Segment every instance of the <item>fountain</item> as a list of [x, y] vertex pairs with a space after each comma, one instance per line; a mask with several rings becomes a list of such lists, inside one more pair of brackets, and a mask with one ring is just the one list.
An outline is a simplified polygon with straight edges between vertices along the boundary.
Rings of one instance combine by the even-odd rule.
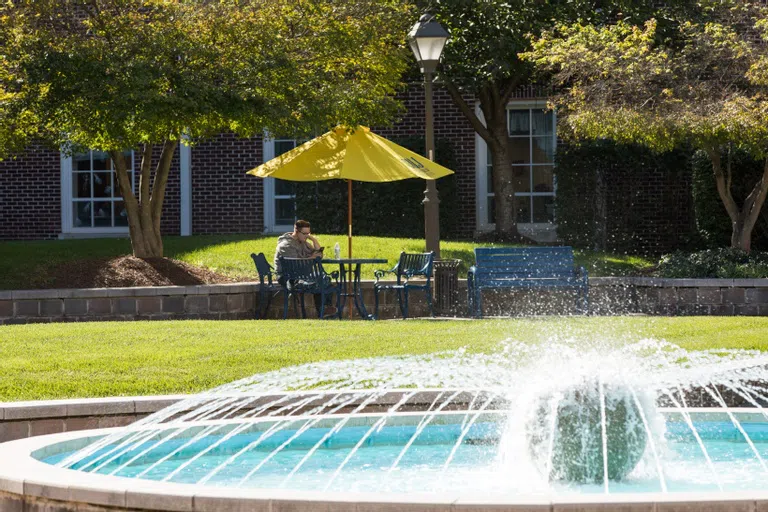
[[[443, 354], [315, 363], [258, 375], [189, 398], [125, 428], [27, 439], [16, 443], [27, 451], [28, 465], [64, 484], [70, 500], [78, 481], [90, 489], [116, 488], [129, 507], [134, 485], [155, 496], [182, 496], [201, 510], [217, 500], [246, 499], [269, 502], [275, 511], [288, 501], [381, 503], [430, 503], [440, 510], [454, 510], [457, 503], [510, 505], [598, 502], [621, 503], [691, 502], [768, 499], [765, 478], [768, 473], [768, 414], [763, 408], [768, 402], [768, 358], [755, 351], [719, 351], [689, 352], [666, 342], [651, 339], [613, 347], [585, 345], [584, 340], [553, 339], [546, 346], [507, 341], [493, 354], [476, 354], [463, 350]], [[0, 475], [0, 489], [11, 492], [7, 473]]]

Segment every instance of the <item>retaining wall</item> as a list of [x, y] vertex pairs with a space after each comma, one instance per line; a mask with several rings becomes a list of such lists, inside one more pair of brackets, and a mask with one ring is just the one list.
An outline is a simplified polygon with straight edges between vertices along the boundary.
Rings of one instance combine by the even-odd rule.
[[[237, 284], [155, 287], [0, 291], [0, 324], [74, 321], [181, 319], [254, 319], [259, 285], [255, 283], [235, 283]], [[768, 315], [768, 279], [665, 279], [632, 277], [628, 278], [590, 278], [590, 314], [713, 315]], [[576, 294], [566, 291], [518, 290], [484, 291], [483, 298], [485, 316], [511, 316], [549, 314], [576, 314]], [[395, 318], [399, 315], [395, 293], [383, 293], [380, 302], [380, 319]], [[458, 299], [449, 315], [466, 316], [466, 280], [460, 280], [458, 288]], [[411, 295], [410, 316], [423, 316], [427, 314], [423, 293], [416, 292]], [[283, 295], [278, 295], [273, 301], [267, 316], [274, 319], [282, 316]], [[374, 303], [372, 282], [363, 282], [365, 304], [371, 313]], [[312, 298], [307, 298], [306, 305], [308, 316], [315, 315]], [[289, 308], [289, 318], [296, 318], [297, 314], [292, 303]]]

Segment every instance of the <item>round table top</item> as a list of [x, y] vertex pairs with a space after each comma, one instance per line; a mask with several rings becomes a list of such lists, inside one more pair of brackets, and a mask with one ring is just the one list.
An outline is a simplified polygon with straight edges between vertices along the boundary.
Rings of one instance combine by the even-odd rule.
[[376, 258], [341, 258], [337, 259], [323, 258], [321, 263], [352, 264], [363, 264], [367, 263], [376, 264], [383, 264], [388, 262], [388, 259]]

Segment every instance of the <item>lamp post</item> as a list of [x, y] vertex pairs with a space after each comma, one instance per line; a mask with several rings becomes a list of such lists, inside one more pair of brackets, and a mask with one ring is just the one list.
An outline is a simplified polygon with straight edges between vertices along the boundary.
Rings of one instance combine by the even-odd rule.
[[[434, 162], [434, 134], [432, 104], [432, 81], [443, 49], [449, 37], [449, 33], [437, 22], [431, 14], [424, 14], [413, 27], [408, 35], [409, 44], [424, 75], [425, 83], [425, 108], [426, 124], [425, 147], [427, 157]], [[436, 184], [435, 180], [426, 180], [426, 188], [424, 194], [425, 238], [427, 251], [434, 251], [436, 259], [440, 259], [439, 202]]]

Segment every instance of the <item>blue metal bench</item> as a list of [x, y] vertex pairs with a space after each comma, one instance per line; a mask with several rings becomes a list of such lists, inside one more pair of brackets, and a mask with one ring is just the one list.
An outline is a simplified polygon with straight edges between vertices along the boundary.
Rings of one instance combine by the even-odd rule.
[[[398, 303], [404, 320], [408, 317], [409, 294], [410, 290], [424, 290], [430, 313], [434, 317], [431, 289], [431, 279], [433, 270], [434, 252], [422, 253], [411, 253], [401, 252], [398, 264], [391, 270], [374, 270], [375, 280], [374, 284], [375, 306], [374, 319], [378, 318], [379, 292], [383, 290], [397, 290]], [[386, 274], [395, 274], [396, 282], [383, 282], [379, 280]], [[411, 281], [413, 277], [420, 277], [426, 280]]]
[[558, 247], [475, 248], [476, 264], [470, 268], [467, 279], [468, 289], [469, 315], [479, 318], [482, 317], [482, 291], [490, 289], [514, 288], [531, 289], [575, 289], [579, 291], [581, 312], [587, 313], [589, 308], [588, 299], [588, 278], [586, 270], [582, 267], [578, 268], [574, 266], [573, 252], [571, 247], [556, 246]]

